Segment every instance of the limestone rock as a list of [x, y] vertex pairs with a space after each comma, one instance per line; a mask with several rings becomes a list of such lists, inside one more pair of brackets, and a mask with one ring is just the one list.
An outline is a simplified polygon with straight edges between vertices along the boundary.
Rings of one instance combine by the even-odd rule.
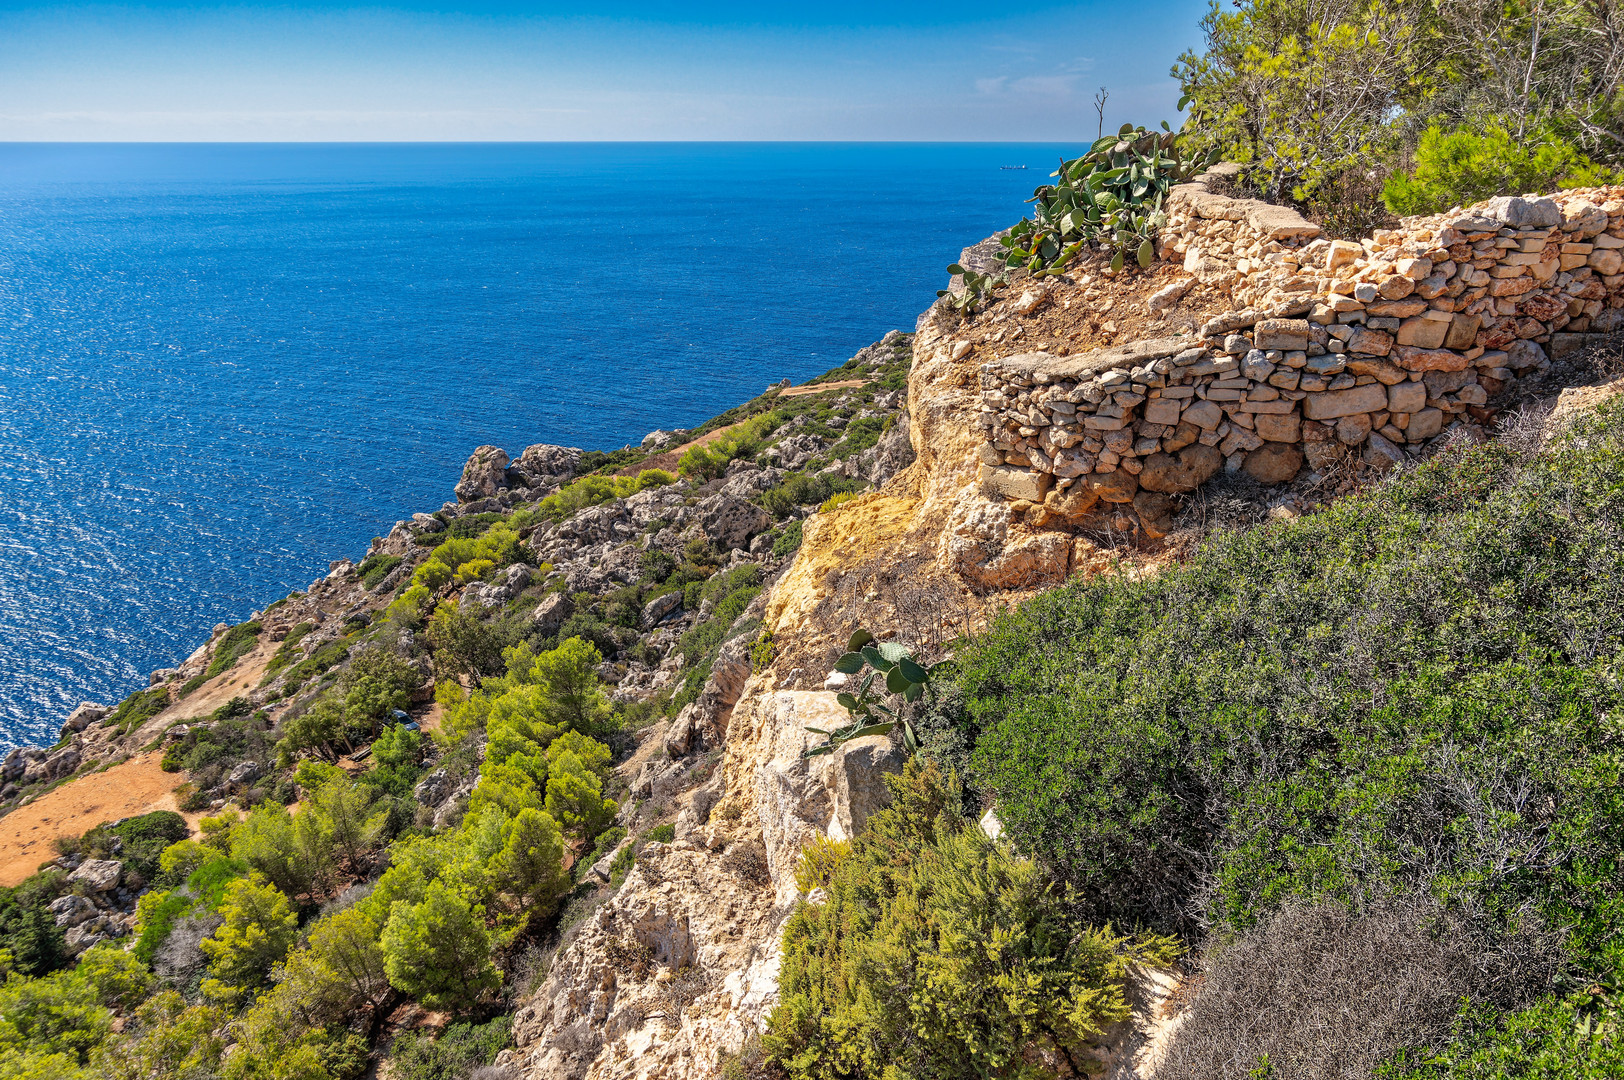
[[1100, 500], [1110, 503], [1130, 503], [1140, 486], [1138, 477], [1121, 469], [1108, 473], [1093, 473], [1081, 479]]
[[1294, 478], [1304, 463], [1304, 455], [1297, 447], [1281, 443], [1269, 443], [1247, 454], [1242, 467], [1247, 474], [1260, 483], [1269, 484], [1285, 483]]
[[675, 612], [681, 609], [683, 597], [682, 591], [675, 591], [659, 596], [652, 600], [644, 607], [641, 618], [643, 628], [651, 628]]
[[73, 734], [82, 732], [92, 724], [101, 721], [114, 710], [108, 706], [84, 701], [70, 714], [62, 726], [59, 737], [64, 739]]
[[546, 631], [557, 630], [574, 612], [574, 603], [566, 593], [559, 592], [550, 594], [543, 599], [532, 612], [532, 621], [539, 630]]
[[499, 447], [485, 445], [475, 449], [465, 464], [460, 481], [456, 485], [454, 490], [459, 503], [469, 503], [492, 496], [506, 485], [506, 472], [509, 462], [508, 454]]
[[62, 928], [78, 926], [97, 915], [98, 909], [88, 898], [70, 894], [58, 898], [49, 905], [48, 909], [55, 918], [55, 924]]
[[719, 494], [703, 499], [697, 506], [702, 529], [715, 545], [723, 551], [747, 548], [751, 537], [770, 526], [772, 518], [765, 510], [753, 503]]
[[1146, 536], [1152, 539], [1163, 539], [1172, 530], [1172, 522], [1175, 505], [1171, 497], [1162, 493], [1142, 490], [1135, 497], [1132, 504], [1141, 527]]
[[833, 811], [828, 830], [833, 839], [847, 839], [856, 836], [871, 813], [889, 804], [890, 792], [884, 781], [885, 775], [900, 773], [907, 755], [886, 736], [867, 736], [847, 741], [832, 755], [834, 776]]
[[874, 449], [874, 458], [867, 475], [868, 480], [877, 488], [883, 487], [891, 478], [912, 464], [917, 456], [910, 440], [910, 428], [907, 411], [903, 411], [890, 430], [884, 433]]
[[1137, 479], [1137, 485], [1154, 492], [1173, 493], [1193, 491], [1217, 473], [1224, 461], [1217, 447], [1195, 444], [1178, 451], [1177, 456], [1162, 453], [1154, 454], [1145, 459], [1143, 469]]
[[1051, 475], [1016, 467], [995, 467], [983, 465], [980, 469], [980, 489], [989, 496], [999, 496], [1010, 499], [1024, 499], [1031, 502], [1042, 502], [1054, 479]]
[[1561, 224], [1562, 212], [1551, 198], [1525, 198], [1513, 196], [1500, 196], [1489, 200], [1477, 209], [1480, 214], [1499, 224], [1513, 228], [1551, 228]]
[[86, 890], [93, 893], [105, 892], [116, 887], [122, 874], [123, 866], [119, 860], [87, 860], [69, 876], [69, 881], [83, 885]]

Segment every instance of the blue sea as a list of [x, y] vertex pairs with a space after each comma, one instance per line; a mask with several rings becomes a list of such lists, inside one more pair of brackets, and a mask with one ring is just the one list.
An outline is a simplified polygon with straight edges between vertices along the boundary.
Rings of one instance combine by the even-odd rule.
[[550, 442], [609, 450], [655, 429], [691, 426], [786, 377], [798, 381], [826, 370], [893, 328], [911, 329], [963, 246], [1011, 223], [1067, 146], [906, 144], [122, 145], [0, 144], [0, 746], [53, 741], [61, 720], [79, 700], [117, 701], [190, 653], [218, 622], [234, 622], [325, 573], [330, 559], [359, 556], [397, 520], [442, 504], [472, 447]]

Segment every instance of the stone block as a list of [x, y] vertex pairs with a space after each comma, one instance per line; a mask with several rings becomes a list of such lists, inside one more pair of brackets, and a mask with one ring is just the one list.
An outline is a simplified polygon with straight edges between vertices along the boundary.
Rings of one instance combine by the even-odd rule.
[[1387, 356], [1393, 347], [1393, 338], [1386, 331], [1370, 329], [1363, 326], [1355, 326], [1347, 340], [1348, 352], [1353, 353], [1378, 356]]
[[1209, 401], [1195, 401], [1183, 411], [1182, 419], [1204, 430], [1215, 430], [1223, 421], [1223, 411], [1216, 403]]
[[1159, 398], [1146, 403], [1144, 410], [1144, 418], [1147, 422], [1172, 427], [1178, 424], [1181, 413], [1181, 405], [1176, 399]]
[[1415, 282], [1401, 274], [1393, 274], [1383, 279], [1377, 287], [1377, 293], [1381, 298], [1389, 300], [1399, 300], [1409, 296], [1415, 290]]
[[1465, 350], [1473, 347], [1482, 323], [1481, 315], [1454, 314], [1452, 318], [1443, 346], [1455, 350]]
[[1403, 320], [1397, 332], [1398, 345], [1434, 349], [1443, 347], [1450, 327], [1450, 323], [1435, 321], [1418, 316]]
[[1397, 350], [1397, 360], [1400, 366], [1409, 371], [1459, 371], [1471, 365], [1463, 353], [1442, 349], [1429, 349], [1401, 346]]
[[1624, 254], [1614, 249], [1601, 249], [1593, 252], [1587, 260], [1587, 264], [1602, 276], [1609, 276], [1617, 274], [1624, 265]]
[[1241, 468], [1256, 481], [1266, 484], [1276, 484], [1288, 482], [1300, 471], [1304, 462], [1304, 453], [1293, 445], [1275, 442], [1267, 444], [1248, 453]]
[[1353, 446], [1363, 443], [1372, 430], [1372, 419], [1369, 414], [1361, 413], [1340, 418], [1335, 426], [1336, 438], [1345, 445]]
[[1443, 429], [1444, 414], [1437, 408], [1426, 408], [1412, 415], [1409, 424], [1405, 430], [1407, 442], [1418, 442], [1436, 435]]
[[1294, 443], [1300, 441], [1301, 429], [1300, 417], [1293, 412], [1285, 414], [1261, 414], [1255, 417], [1255, 431], [1260, 437], [1269, 442]]
[[1325, 265], [1326, 272], [1334, 272], [1343, 267], [1350, 266], [1363, 256], [1363, 249], [1360, 244], [1345, 240], [1333, 240], [1327, 253]]
[[1308, 344], [1309, 325], [1306, 319], [1264, 319], [1257, 323], [1255, 329], [1255, 344], [1257, 349], [1286, 351], [1305, 350]]
[[994, 467], [983, 465], [980, 470], [979, 480], [982, 492], [990, 496], [1000, 496], [1011, 500], [1024, 499], [1033, 502], [1041, 502], [1053, 483], [1053, 477], [1046, 473], [1038, 473], [1031, 470], [1007, 467]]
[[1387, 407], [1387, 390], [1381, 383], [1372, 383], [1342, 390], [1322, 392], [1306, 396], [1302, 401], [1304, 417], [1316, 420], [1335, 419], [1360, 413], [1371, 413]]
[[1499, 224], [1513, 228], [1552, 228], [1561, 224], [1561, 210], [1551, 198], [1538, 198], [1530, 199], [1513, 196], [1502, 196], [1491, 199], [1479, 210], [1469, 211], [1469, 215], [1481, 215]]
[[1413, 413], [1425, 408], [1426, 392], [1423, 383], [1407, 381], [1387, 387], [1387, 410], [1394, 413]]
[[1215, 447], [1197, 444], [1182, 449], [1176, 455], [1161, 453], [1151, 455], [1144, 460], [1144, 466], [1138, 478], [1139, 485], [1151, 491], [1170, 493], [1184, 492], [1194, 490], [1216, 473], [1222, 464], [1222, 456]]

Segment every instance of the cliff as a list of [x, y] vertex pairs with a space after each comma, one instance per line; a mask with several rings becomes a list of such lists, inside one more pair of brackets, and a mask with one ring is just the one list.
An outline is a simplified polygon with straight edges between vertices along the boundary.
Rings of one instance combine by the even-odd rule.
[[[1178, 189], [1151, 268], [1112, 274], [1102, 258], [1016, 285], [967, 318], [943, 302], [806, 387], [778, 387], [690, 432], [653, 432], [641, 447], [605, 454], [553, 446], [476, 449], [445, 506], [398, 523], [365, 554], [210, 641], [116, 708], [88, 705], [69, 718], [57, 748], [14, 752], [0, 767], [7, 823], [75, 785], [160, 755], [177, 783], [176, 806], [194, 813], [308, 798], [287, 738], [331, 699], [351, 702], [365, 671], [387, 671], [413, 720], [432, 732], [471, 692], [509, 677], [501, 649], [587, 639], [601, 652], [595, 675], [623, 720], [612, 745], [617, 832], [570, 839], [570, 891], [500, 957], [514, 1020], [498, 1069], [523, 1077], [708, 1078], [753, 1041], [777, 1001], [780, 937], [800, 902], [795, 866], [809, 840], [857, 834], [905, 755], [884, 736], [856, 740], [821, 758], [803, 756], [822, 730], [845, 723], [834, 664], [857, 626], [937, 658], [1003, 607], [1081, 574], [1151, 575], [1217, 527], [1302, 515], [1460, 441], [1490, 439], [1507, 412], [1586, 380], [1624, 322], [1624, 188], [1505, 200], [1401, 225], [1358, 244], [1326, 240], [1292, 211], [1221, 195], [1221, 173]], [[448, 732], [411, 767], [406, 827], [424, 836], [449, 835], [469, 813], [487, 743], [478, 730]], [[1148, 1075], [1169, 1024], [1177, 973], [1140, 970], [1132, 1018], [1099, 1041], [1097, 1060], [1112, 1076]], [[63, 905], [72, 952], [129, 934], [145, 883], [125, 875], [78, 891], [91, 905]], [[383, 847], [305, 896], [312, 909], [375, 881], [389, 863]], [[302, 750], [364, 777], [375, 731]], [[48, 864], [83, 877], [119, 853], [83, 845]], [[406, 1030], [424, 1018], [390, 996], [368, 1032]], [[993, 241], [965, 249], [964, 266], [985, 267]], [[1591, 407], [1613, 387], [1567, 398], [1570, 408]]]

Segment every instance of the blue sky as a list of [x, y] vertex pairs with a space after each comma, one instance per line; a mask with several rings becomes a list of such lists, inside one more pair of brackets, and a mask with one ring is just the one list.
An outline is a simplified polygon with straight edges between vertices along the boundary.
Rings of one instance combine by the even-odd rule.
[[1177, 86], [1167, 75], [1174, 57], [1197, 42], [1203, 0], [985, 6], [844, 0], [773, 7], [739, 4], [472, 4], [407, 2], [373, 6], [172, 4], [102, 5], [19, 4], [0, 1], [0, 140], [557, 140], [734, 139], [1044, 141], [1093, 136], [1097, 123], [1091, 98], [1100, 86], [1110, 87], [1106, 123], [1176, 121]]

